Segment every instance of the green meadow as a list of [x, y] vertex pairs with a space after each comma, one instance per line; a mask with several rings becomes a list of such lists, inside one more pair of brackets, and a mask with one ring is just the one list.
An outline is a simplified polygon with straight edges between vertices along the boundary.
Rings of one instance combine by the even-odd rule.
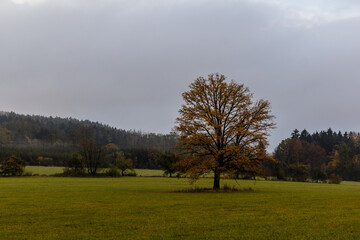
[[[254, 188], [254, 192], [208, 193], [195, 193], [173, 192], [191, 187], [187, 179], [155, 177], [88, 178], [42, 177], [16, 177], [12, 178], [2, 177], [0, 181], [0, 239], [202, 239], [360, 239], [360, 183], [345, 182], [339, 185], [269, 181], [231, 180], [221, 181], [229, 185]], [[212, 179], [201, 179], [195, 185], [199, 187], [212, 187]]]
[[[42, 175], [51, 175], [64, 172], [63, 171], [64, 167], [54, 167], [36, 166], [26, 166], [25, 169], [25, 173], [28, 173]], [[148, 177], [157, 176], [162, 176], [164, 175], [164, 171], [160, 170], [142, 169], [135, 169], [137, 176], [144, 176]], [[105, 169], [100, 169], [100, 173], [101, 172]]]

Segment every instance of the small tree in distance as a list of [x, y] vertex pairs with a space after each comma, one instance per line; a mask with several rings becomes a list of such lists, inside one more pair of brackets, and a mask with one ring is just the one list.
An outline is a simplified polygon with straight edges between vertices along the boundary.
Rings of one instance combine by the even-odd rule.
[[252, 172], [256, 172], [260, 171], [261, 163], [267, 159], [271, 159], [267, 154], [265, 150], [268, 143], [267, 138], [270, 129], [274, 127], [273, 117], [270, 113], [270, 105], [268, 101], [262, 100], [255, 102], [252, 101], [252, 96], [248, 88], [234, 82], [227, 83], [224, 75], [216, 74], [210, 74], [207, 79], [200, 77], [195, 80], [190, 86], [190, 90], [182, 94], [185, 103], [179, 111], [180, 115], [177, 119], [175, 129], [179, 136], [178, 140], [177, 147], [183, 159], [176, 164], [178, 170], [184, 173], [190, 174], [195, 179], [205, 173], [214, 172], [214, 180], [213, 189], [216, 190], [220, 188], [220, 181], [221, 175], [228, 174], [234, 174], [239, 171]]
[[115, 164], [116, 162], [116, 157], [117, 159], [119, 149], [118, 148], [115, 144], [111, 143], [110, 143], [105, 146], [106, 156], [109, 160], [109, 161], [111, 164]]
[[132, 170], [133, 168], [133, 164], [131, 159], [130, 158], [126, 158], [123, 152], [119, 152], [117, 157], [116, 160], [116, 167], [121, 171], [121, 175], [124, 176], [127, 169]]
[[96, 142], [94, 139], [93, 133], [93, 129], [89, 127], [83, 127], [80, 131], [81, 135], [81, 139], [78, 146], [79, 152], [82, 156], [83, 161], [90, 175], [95, 175], [103, 160], [104, 154], [104, 149], [101, 144]]
[[170, 177], [172, 177], [172, 174], [176, 172], [175, 167], [175, 163], [179, 161], [180, 160], [178, 156], [175, 155], [177, 154], [171, 153], [165, 153], [167, 154], [163, 154], [156, 159], [156, 162], [159, 167], [164, 170], [164, 173]]
[[77, 176], [84, 175], [85, 173], [85, 166], [81, 154], [75, 152], [71, 154], [71, 158], [67, 161], [67, 169], [65, 169], [69, 171], [69, 174]]
[[0, 169], [0, 173], [1, 175], [10, 176], [21, 176], [24, 170], [24, 164], [23, 160], [15, 155], [12, 155], [1, 163]]

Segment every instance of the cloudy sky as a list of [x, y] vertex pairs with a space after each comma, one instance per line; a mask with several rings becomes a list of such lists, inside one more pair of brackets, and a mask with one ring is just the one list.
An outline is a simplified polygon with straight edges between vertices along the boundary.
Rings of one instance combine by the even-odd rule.
[[49, 116], [72, 117], [102, 122], [119, 128], [142, 130], [147, 132], [168, 133], [173, 126], [182, 102], [181, 93], [187, 90], [189, 84], [198, 77], [217, 72], [248, 86], [257, 99], [262, 98], [270, 101], [277, 125], [270, 139], [272, 149], [295, 128], [312, 131], [327, 129], [360, 131], [360, 1], [352, 0], [137, 0], [0, 0], [0, 110]]

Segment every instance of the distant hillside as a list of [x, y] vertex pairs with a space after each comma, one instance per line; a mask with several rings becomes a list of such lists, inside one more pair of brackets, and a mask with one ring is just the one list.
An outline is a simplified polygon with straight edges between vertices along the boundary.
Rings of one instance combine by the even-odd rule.
[[82, 126], [90, 127], [94, 130], [95, 140], [104, 145], [109, 143], [113, 143], [122, 149], [142, 148], [145, 149], [159, 148], [165, 150], [169, 150], [175, 145], [175, 136], [170, 134], [163, 134], [145, 133], [138, 131], [130, 131], [119, 129], [97, 122], [92, 122], [88, 120], [82, 121], [72, 118], [48, 117], [33, 115], [23, 115], [10, 112], [0, 112], [0, 144], [4, 144], [21, 145], [25, 144], [34, 145], [39, 144], [62, 145], [72, 144], [76, 143], [78, 137], [77, 130]]
[[[171, 134], [165, 134], [145, 133], [140, 131], [124, 130], [113, 127], [97, 122], [92, 122], [88, 120], [82, 121], [72, 118], [48, 117], [33, 115], [27, 115], [17, 114], [13, 112], [0, 112], [0, 160], [11, 153], [16, 152], [24, 158], [29, 164], [33, 164], [35, 158], [41, 154], [54, 159], [51, 165], [63, 165], [64, 160], [63, 157], [68, 156], [70, 152], [76, 150], [76, 146], [79, 139], [79, 129], [83, 127], [89, 127], [93, 130], [93, 134], [96, 141], [104, 145], [111, 143], [115, 144], [120, 149], [136, 158], [138, 163], [136, 167], [155, 168], [153, 164], [147, 165], [143, 163], [147, 157], [147, 151], [151, 149], [156, 148], [166, 151], [171, 150], [176, 141], [176, 136]], [[59, 152], [63, 153], [62, 158]]]

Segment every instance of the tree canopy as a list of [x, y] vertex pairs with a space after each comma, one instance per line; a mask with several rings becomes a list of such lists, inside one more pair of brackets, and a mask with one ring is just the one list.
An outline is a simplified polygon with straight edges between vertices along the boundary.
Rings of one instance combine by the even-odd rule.
[[243, 84], [239, 84], [234, 81], [226, 82], [225, 75], [215, 74], [210, 74], [207, 79], [199, 77], [189, 86], [190, 90], [182, 94], [184, 103], [179, 111], [180, 116], [177, 119], [175, 129], [179, 136], [177, 146], [176, 146], [183, 158], [177, 165], [179, 171], [190, 174], [194, 179], [205, 173], [214, 172], [214, 189], [220, 189], [220, 176], [226, 174], [234, 174], [239, 172], [252, 173], [258, 173], [262, 167], [262, 162], [269, 158], [266, 152], [266, 147], [268, 143], [267, 139], [270, 129], [274, 127], [273, 117], [270, 112], [270, 103], [264, 100], [252, 101], [253, 95]]

